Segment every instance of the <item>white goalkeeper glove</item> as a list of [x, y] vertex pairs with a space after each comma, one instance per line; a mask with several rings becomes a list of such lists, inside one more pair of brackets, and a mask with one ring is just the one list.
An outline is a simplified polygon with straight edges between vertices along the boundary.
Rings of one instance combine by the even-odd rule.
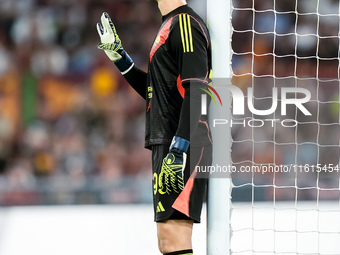
[[121, 41], [117, 33], [114, 25], [111, 19], [108, 14], [104, 12], [101, 17], [101, 24], [97, 22], [97, 30], [101, 40], [101, 42], [98, 46], [98, 48], [104, 50], [104, 51], [111, 61], [113, 61], [119, 70], [124, 74], [128, 72], [132, 68], [134, 64], [130, 57], [123, 48]]
[[184, 170], [186, 166], [186, 152], [189, 146], [189, 141], [185, 139], [180, 137], [174, 136], [167, 155], [163, 160], [161, 168], [161, 172], [159, 176], [160, 193], [162, 194], [180, 193], [184, 188]]

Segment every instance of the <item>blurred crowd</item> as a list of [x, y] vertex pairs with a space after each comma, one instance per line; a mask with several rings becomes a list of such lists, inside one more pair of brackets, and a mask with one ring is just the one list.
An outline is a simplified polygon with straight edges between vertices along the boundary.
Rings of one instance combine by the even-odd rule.
[[137, 65], [146, 70], [149, 48], [161, 22], [156, 3], [148, 1], [48, 0], [0, 0], [0, 204], [23, 203], [33, 203], [24, 195], [40, 186], [39, 180], [48, 179], [51, 187], [64, 184], [82, 186], [94, 175], [103, 186], [125, 176], [145, 175], [151, 180], [150, 161], [150, 153], [143, 149], [144, 135], [144, 102], [136, 93], [131, 90], [114, 65], [96, 46], [99, 42], [96, 25], [104, 11], [110, 14], [122, 41]]
[[[72, 189], [80, 191], [84, 188], [95, 191], [107, 188], [107, 192], [94, 198], [85, 193], [78, 202], [99, 202], [105, 203], [142, 201], [138, 182], [125, 180], [145, 180], [146, 193], [151, 194], [151, 170], [150, 151], [143, 149], [145, 102], [132, 90], [104, 53], [96, 48], [99, 38], [95, 27], [103, 11], [109, 12], [125, 48], [138, 66], [146, 71], [149, 50], [161, 23], [161, 18], [155, 1], [121, 0], [0, 0], [0, 205], [52, 203], [77, 203], [62, 190]], [[250, 74], [262, 78], [268, 75], [275, 78], [290, 77], [290, 81], [281, 79], [281, 86], [293, 86], [298, 82], [298, 86], [308, 88], [312, 94], [312, 100], [309, 104], [313, 117], [306, 119], [292, 111], [288, 113], [299, 121], [312, 123], [289, 129], [278, 127], [275, 136], [271, 127], [256, 130], [256, 136], [250, 128], [233, 128], [233, 139], [240, 142], [233, 145], [233, 159], [235, 163], [247, 160], [257, 163], [269, 163], [282, 164], [296, 161], [300, 164], [339, 163], [339, 147], [331, 147], [339, 142], [339, 21], [338, 13], [339, 5], [338, 0], [304, 1], [289, 0], [285, 1], [259, 0], [233, 0], [233, 68], [235, 84], [243, 88], [254, 82]], [[42, 199], [42, 191], [55, 190], [58, 197]], [[255, 87], [259, 96], [268, 96], [268, 89]], [[248, 143], [247, 139], [254, 139], [260, 143]], [[324, 124], [335, 123], [327, 126], [316, 124], [317, 121]], [[120, 187], [114, 193], [110, 187]], [[307, 77], [314, 78], [310, 80], [302, 79]], [[305, 15], [296, 15], [295, 11]]]

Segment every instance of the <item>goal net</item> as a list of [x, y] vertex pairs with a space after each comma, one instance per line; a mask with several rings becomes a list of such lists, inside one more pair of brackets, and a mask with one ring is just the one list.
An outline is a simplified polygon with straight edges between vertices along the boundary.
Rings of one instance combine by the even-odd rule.
[[231, 234], [229, 250], [231, 254], [340, 254], [340, 161], [340, 115], [339, 111], [340, 99], [340, 62], [339, 39], [340, 27], [339, 13], [340, 5], [338, 0], [288, 0], [284, 1], [266, 0], [232, 0], [232, 16], [232, 84], [241, 89], [244, 95], [244, 114], [235, 114], [235, 108], [230, 121], [222, 123], [231, 129], [232, 139], [231, 149], [232, 177], [230, 227]]

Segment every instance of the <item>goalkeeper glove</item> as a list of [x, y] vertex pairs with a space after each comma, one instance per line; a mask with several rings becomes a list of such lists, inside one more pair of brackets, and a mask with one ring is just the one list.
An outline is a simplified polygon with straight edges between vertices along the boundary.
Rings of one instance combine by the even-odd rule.
[[189, 145], [189, 141], [183, 138], [175, 136], [173, 139], [167, 155], [163, 160], [161, 171], [159, 178], [160, 188], [160, 193], [163, 194], [165, 193], [170, 194], [173, 192], [180, 193], [184, 188], [183, 172], [185, 168], [186, 164], [186, 152]]
[[118, 69], [124, 74], [128, 72], [132, 68], [134, 64], [130, 57], [123, 48], [121, 41], [117, 33], [114, 25], [111, 19], [108, 14], [104, 12], [101, 17], [101, 24], [97, 22], [97, 30], [101, 40], [101, 42], [98, 46], [98, 48], [103, 50], [110, 59], [110, 60], [114, 62]]

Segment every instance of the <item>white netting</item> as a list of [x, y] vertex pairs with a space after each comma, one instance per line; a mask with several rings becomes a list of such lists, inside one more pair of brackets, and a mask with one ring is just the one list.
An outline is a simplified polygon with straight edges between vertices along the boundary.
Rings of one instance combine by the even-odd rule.
[[[278, 89], [278, 108], [273, 114], [266, 116], [255, 115], [248, 111], [245, 116], [234, 115], [232, 129], [233, 142], [232, 149], [232, 163], [239, 170], [233, 174], [233, 204], [231, 222], [232, 233], [231, 246], [233, 254], [340, 254], [340, 184], [339, 180], [340, 132], [339, 94], [340, 90], [339, 11], [339, 0], [287, 0], [283, 1], [267, 0], [234, 0], [232, 20], [233, 28], [232, 46], [233, 50], [233, 84], [239, 86], [247, 96], [247, 87], [252, 87], [254, 91], [252, 99], [255, 109], [268, 110], [272, 104], [273, 87]], [[312, 98], [304, 105], [312, 115], [309, 116], [293, 105], [288, 105], [286, 116], [281, 113], [282, 88], [302, 88], [310, 92]], [[289, 95], [301, 99], [304, 94], [298, 93]]]

